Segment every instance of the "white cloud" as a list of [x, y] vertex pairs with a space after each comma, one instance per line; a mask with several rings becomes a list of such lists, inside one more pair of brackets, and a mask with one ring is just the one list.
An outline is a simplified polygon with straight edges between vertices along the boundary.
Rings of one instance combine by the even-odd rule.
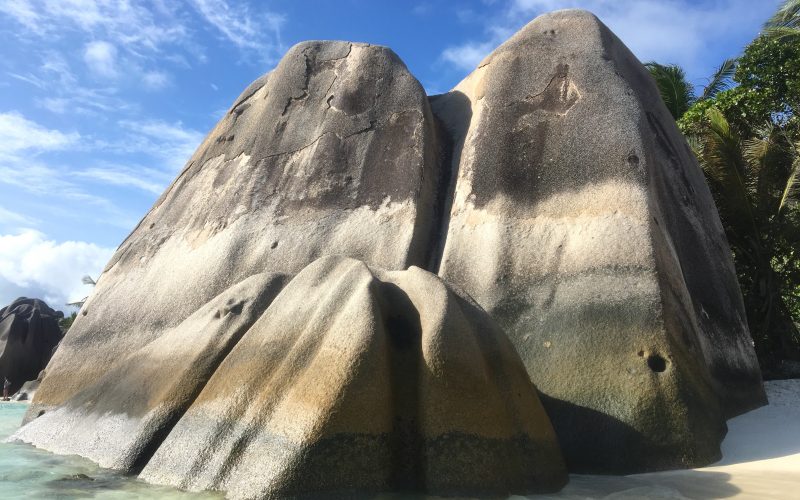
[[87, 179], [107, 184], [120, 186], [133, 187], [153, 194], [160, 195], [172, 179], [172, 175], [161, 170], [140, 166], [104, 164], [103, 165], [78, 171], [73, 174], [77, 177]]
[[734, 47], [731, 57], [737, 55], [734, 40], [751, 35], [775, 9], [781, 0], [767, 0], [755, 2], [751, 0], [714, 0], [703, 2], [679, 0], [509, 0], [492, 16], [486, 21], [484, 34], [481, 38], [446, 48], [441, 58], [461, 69], [473, 69], [477, 63], [510, 35], [536, 16], [550, 11], [567, 8], [582, 8], [595, 13], [642, 61], [655, 60], [664, 63], [677, 63], [685, 67], [690, 75], [705, 75], [711, 72], [715, 64], [707, 68], [706, 56], [712, 47], [727, 48]]
[[443, 51], [442, 58], [446, 61], [456, 66], [457, 68], [468, 71], [475, 69], [480, 62], [484, 58], [496, 47], [497, 43], [493, 41], [487, 42], [471, 42], [458, 46], [448, 48]]
[[180, 16], [163, 2], [120, 0], [40, 0], [17, 1], [11, 0], [0, 3], [0, 11], [8, 15], [37, 35], [50, 37], [59, 36], [66, 31], [80, 31], [91, 35], [110, 39], [122, 45], [128, 45], [135, 49], [142, 48], [156, 51], [161, 45], [169, 43], [180, 43], [187, 38], [188, 30]]
[[274, 12], [266, 11], [260, 11], [258, 15], [253, 15], [246, 4], [239, 3], [234, 5], [225, 0], [191, 0], [192, 4], [201, 16], [228, 40], [240, 48], [255, 50], [261, 52], [267, 60], [272, 60], [285, 49], [281, 41], [281, 28], [285, 21], [285, 16]]
[[70, 100], [65, 98], [57, 97], [50, 97], [36, 100], [37, 106], [38, 106], [49, 111], [53, 113], [60, 114], [66, 113], [70, 104]]
[[39, 16], [31, 3], [25, 0], [16, 1], [14, 0], [5, 0], [0, 3], [0, 12], [6, 13], [31, 30], [36, 32], [40, 32], [41, 28], [40, 16]]
[[92, 287], [81, 284], [81, 278], [87, 274], [96, 279], [115, 250], [90, 243], [75, 241], [56, 242], [47, 238], [43, 233], [33, 230], [25, 230], [14, 234], [0, 234], [0, 307], [23, 295], [43, 299], [54, 309], [64, 309], [64, 304], [81, 299], [90, 293]]
[[424, 16], [430, 14], [433, 10], [433, 5], [427, 2], [422, 2], [413, 7], [411, 11], [414, 15], [420, 16]]
[[203, 133], [189, 128], [185, 128], [181, 122], [170, 123], [160, 120], [145, 120], [141, 121], [121, 120], [118, 125], [130, 132], [124, 143], [118, 146], [130, 152], [144, 152], [163, 161], [165, 166], [174, 171], [182, 167], [194, 152], [204, 137]]
[[0, 205], [0, 228], [17, 227], [28, 227], [38, 225], [40, 221], [34, 218], [9, 210]]
[[36, 150], [54, 150], [63, 149], [74, 144], [81, 138], [77, 132], [66, 133], [56, 130], [49, 129], [27, 119], [22, 115], [16, 112], [0, 113], [0, 159], [25, 151]]
[[154, 90], [160, 90], [170, 85], [171, 80], [168, 74], [162, 71], [148, 71], [143, 74], [142, 78], [142, 82], [147, 89]]
[[101, 77], [112, 79], [117, 77], [118, 73], [116, 65], [117, 54], [117, 50], [115, 46], [105, 41], [95, 41], [88, 43], [85, 47], [83, 57], [86, 64], [92, 73]]
[[83, 138], [77, 132], [67, 133], [45, 127], [15, 112], [0, 113], [0, 183], [33, 195], [47, 198], [48, 205], [59, 206], [59, 215], [77, 217], [81, 211], [89, 213], [93, 220], [120, 227], [129, 228], [133, 219], [123, 212], [113, 203], [104, 197], [88, 192], [84, 187], [73, 181], [70, 170], [66, 165], [52, 165], [38, 157], [48, 152], [87, 147]]

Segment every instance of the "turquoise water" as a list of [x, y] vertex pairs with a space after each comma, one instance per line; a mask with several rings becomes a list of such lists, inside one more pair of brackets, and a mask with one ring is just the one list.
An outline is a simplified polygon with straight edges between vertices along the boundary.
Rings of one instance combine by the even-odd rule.
[[[176, 499], [220, 499], [220, 496], [208, 494], [192, 494], [169, 488], [153, 486], [110, 470], [101, 468], [89, 461], [80, 457], [55, 455], [24, 444], [0, 442], [0, 498], [5, 500], [18, 499], [82, 499], [86, 498], [107, 499], [138, 499], [143, 498]], [[0, 407], [0, 441], [5, 441], [19, 426], [27, 407], [25, 403], [1, 402]]]

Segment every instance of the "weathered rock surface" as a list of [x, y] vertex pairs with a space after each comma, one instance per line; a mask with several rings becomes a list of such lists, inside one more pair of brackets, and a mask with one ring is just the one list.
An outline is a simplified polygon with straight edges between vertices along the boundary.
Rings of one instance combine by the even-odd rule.
[[63, 313], [53, 310], [41, 300], [21, 297], [0, 310], [0, 385], [6, 378], [10, 381], [9, 396], [18, 391], [26, 381], [36, 379], [38, 374], [47, 364], [63, 336], [58, 321], [63, 317]]
[[150, 480], [192, 489], [217, 488], [241, 498], [409, 490], [446, 494], [498, 494], [557, 489], [565, 480], [562, 458], [533, 383], [538, 387], [568, 465], [574, 471], [630, 472], [706, 464], [718, 457], [727, 417], [764, 403], [764, 394], [725, 237], [702, 174], [641, 64], [593, 15], [580, 11], [563, 11], [538, 18], [493, 53], [451, 93], [430, 99], [434, 114], [420, 85], [389, 49], [345, 42], [307, 42], [294, 47], [274, 70], [250, 85], [200, 147], [188, 165], [117, 251], [47, 369], [18, 438], [50, 450], [81, 455]]
[[433, 110], [446, 124], [456, 145], [453, 204], [439, 274], [474, 297], [508, 332], [539, 390], [558, 434], [570, 471], [627, 472], [705, 465], [719, 458], [719, 445], [726, 431], [725, 418], [766, 402], [726, 238], [701, 170], [664, 106], [649, 75], [627, 48], [592, 14], [571, 9], [539, 17], [492, 53], [451, 93], [432, 99]]
[[439, 174], [438, 153], [428, 102], [424, 90], [394, 53], [387, 48], [343, 42], [306, 42], [293, 47], [273, 71], [250, 85], [199, 148], [186, 167], [115, 253], [49, 368], [30, 415], [61, 404], [103, 377], [120, 357], [144, 348], [227, 288], [253, 274], [268, 272], [294, 274], [321, 255], [345, 254], [388, 269], [404, 269], [412, 264], [424, 266], [429, 258], [428, 243], [436, 215], [434, 196]]
[[41, 380], [32, 380], [24, 383], [20, 388], [11, 398], [12, 401], [30, 401], [34, 396], [37, 390]]
[[250, 277], [220, 294], [177, 326], [166, 330], [160, 337], [138, 350], [121, 356], [109, 370], [59, 407], [39, 415], [42, 410], [34, 408], [31, 422], [20, 430], [13, 438], [61, 454], [75, 454], [89, 458], [102, 466], [132, 472], [140, 470], [164, 438], [195, 399], [218, 366], [245, 332], [261, 315], [284, 284], [285, 276], [263, 273]]
[[503, 494], [559, 489], [567, 478], [555, 435], [522, 363], [504, 334], [476, 304], [451, 292], [437, 276], [417, 268], [395, 272], [373, 271], [360, 261], [334, 257], [318, 260], [296, 276], [234, 348], [143, 470], [143, 479], [193, 489], [223, 489], [230, 498], [279, 498], [320, 494], [350, 494], [396, 490], [426, 491], [435, 494], [480, 493]]

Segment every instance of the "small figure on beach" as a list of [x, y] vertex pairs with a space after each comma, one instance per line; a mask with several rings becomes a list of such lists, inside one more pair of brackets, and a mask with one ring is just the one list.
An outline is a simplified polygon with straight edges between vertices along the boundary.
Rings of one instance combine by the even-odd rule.
[[3, 396], [2, 400], [5, 401], [9, 401], [9, 397], [8, 393], [11, 386], [11, 382], [9, 381], [7, 377], [4, 378], [3, 391]]

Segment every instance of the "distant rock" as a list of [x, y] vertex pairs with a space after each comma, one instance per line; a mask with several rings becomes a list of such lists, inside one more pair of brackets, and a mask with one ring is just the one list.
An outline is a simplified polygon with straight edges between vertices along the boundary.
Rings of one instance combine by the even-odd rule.
[[34, 380], [51, 358], [53, 351], [62, 339], [62, 334], [58, 323], [63, 317], [63, 313], [52, 309], [41, 300], [21, 297], [0, 310], [0, 385], [6, 377], [11, 383], [8, 395], [12, 395], [20, 389], [26, 381]]
[[328, 257], [314, 263], [297, 275], [237, 344], [143, 470], [141, 478], [192, 490], [222, 489], [229, 498], [281, 498], [333, 494], [361, 495], [383, 491], [426, 491], [433, 494], [503, 494], [559, 490], [566, 482], [566, 473], [555, 436], [522, 364], [506, 336], [476, 304], [452, 292], [437, 276], [417, 268], [393, 272], [372, 270], [358, 260]]
[[662, 102], [654, 82], [640, 62], [595, 16], [584, 11], [566, 10], [538, 17], [492, 53], [450, 93], [432, 99], [433, 109], [453, 136], [455, 184], [452, 208], [439, 274], [475, 298], [500, 324], [510, 336], [544, 398], [571, 470], [586, 472], [629, 472], [707, 465], [720, 457], [719, 445], [726, 433], [725, 418], [766, 403], [728, 244], [700, 168]]
[[12, 401], [28, 401], [32, 400], [40, 384], [40, 380], [34, 380], [25, 382], [22, 386], [11, 398]]

